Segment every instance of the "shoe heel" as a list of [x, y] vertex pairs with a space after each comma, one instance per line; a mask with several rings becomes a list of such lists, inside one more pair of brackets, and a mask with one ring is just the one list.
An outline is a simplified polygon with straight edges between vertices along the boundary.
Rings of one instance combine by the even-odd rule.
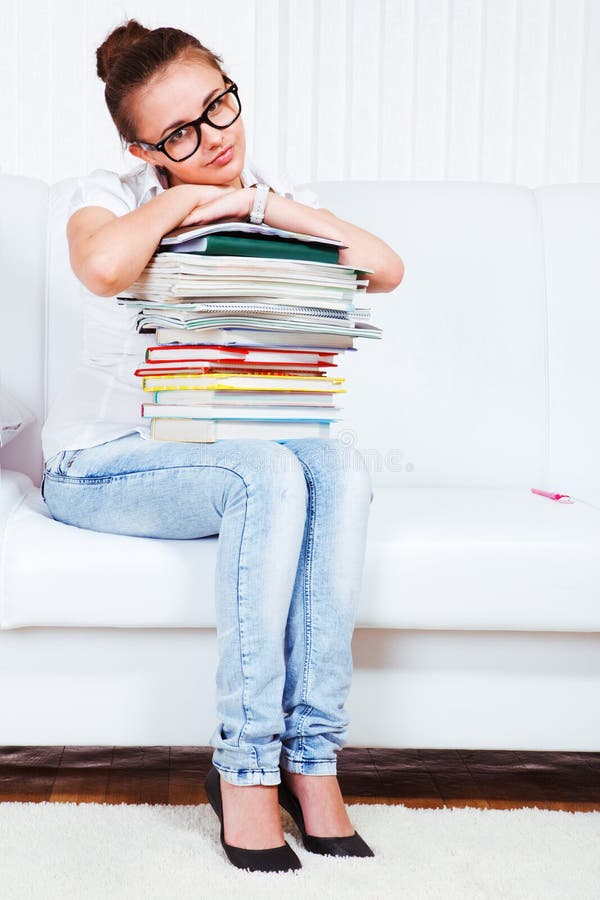
[[287, 871], [301, 869], [301, 863], [297, 855], [287, 842], [277, 847], [258, 850], [235, 847], [226, 843], [224, 837], [224, 829], [220, 775], [214, 764], [210, 769], [205, 781], [205, 789], [210, 803], [220, 822], [220, 842], [230, 862], [238, 868], [254, 871]]
[[296, 797], [282, 781], [278, 786], [278, 797], [280, 805], [289, 813], [299, 830], [303, 839], [307, 837], [304, 820], [300, 803]]
[[205, 790], [210, 804], [220, 821], [222, 821], [222, 809], [220, 787], [220, 781], [218, 772], [214, 766], [212, 766], [205, 780]]

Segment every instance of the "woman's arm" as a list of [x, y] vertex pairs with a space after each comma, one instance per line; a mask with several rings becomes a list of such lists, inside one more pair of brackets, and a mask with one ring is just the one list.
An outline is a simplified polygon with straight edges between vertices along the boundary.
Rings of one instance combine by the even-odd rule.
[[[389, 292], [399, 285], [404, 275], [404, 265], [400, 256], [385, 242], [371, 233], [341, 219], [328, 210], [314, 208], [282, 196], [271, 191], [268, 196], [264, 217], [265, 224], [279, 228], [338, 240], [347, 245], [347, 249], [340, 250], [339, 263], [357, 268], [362, 266], [374, 270], [374, 274], [365, 276], [369, 278], [368, 292]], [[191, 211], [181, 224], [205, 224], [217, 217], [247, 219], [253, 204], [255, 187], [237, 189], [232, 193]]]
[[[247, 220], [254, 200], [255, 188], [234, 189], [222, 186], [183, 184], [167, 189], [142, 206], [119, 217], [107, 209], [91, 206], [78, 210], [70, 217], [67, 226], [71, 265], [75, 274], [92, 292], [100, 296], [114, 297], [137, 280], [154, 253], [163, 235], [177, 227], [236, 219]], [[340, 264], [373, 269], [375, 274], [369, 276], [368, 292], [389, 292], [401, 282], [404, 272], [403, 261], [385, 242], [368, 232], [338, 218], [328, 210], [314, 208], [271, 192], [267, 200], [264, 222], [274, 227], [340, 240], [349, 247], [340, 251]]]
[[[365, 276], [370, 280], [366, 292], [390, 292], [400, 284], [404, 274], [404, 265], [400, 256], [385, 242], [371, 233], [352, 224], [340, 219], [327, 209], [316, 209], [280, 196], [271, 194], [268, 199], [265, 220], [269, 225], [324, 237], [335, 237], [348, 247], [339, 251], [339, 263], [357, 268], [362, 266], [374, 270], [374, 274]], [[322, 222], [328, 230], [330, 225], [333, 233], [326, 233]]]
[[68, 220], [67, 229], [71, 267], [78, 278], [91, 292], [103, 297], [113, 297], [136, 281], [154, 253], [163, 235], [180, 225], [183, 218], [200, 203], [214, 205], [215, 199], [238, 193], [234, 188], [183, 184], [165, 190], [142, 206], [119, 217], [104, 207], [90, 205], [74, 212]]

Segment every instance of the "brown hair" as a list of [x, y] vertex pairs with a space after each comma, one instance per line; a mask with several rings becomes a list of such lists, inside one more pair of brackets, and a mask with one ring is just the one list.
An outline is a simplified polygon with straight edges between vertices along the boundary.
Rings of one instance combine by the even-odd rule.
[[135, 125], [131, 101], [135, 92], [146, 85], [151, 79], [161, 77], [171, 63], [178, 62], [195, 62], [209, 66], [219, 71], [225, 79], [230, 80], [222, 68], [223, 58], [206, 47], [194, 36], [177, 28], [161, 27], [151, 30], [146, 28], [135, 19], [130, 19], [109, 33], [102, 44], [96, 49], [97, 74], [105, 83], [105, 98], [108, 109], [119, 134], [125, 145], [136, 140]]

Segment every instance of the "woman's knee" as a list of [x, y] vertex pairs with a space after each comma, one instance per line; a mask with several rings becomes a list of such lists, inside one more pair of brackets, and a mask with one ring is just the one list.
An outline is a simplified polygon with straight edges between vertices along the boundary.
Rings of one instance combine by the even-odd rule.
[[356, 447], [345, 445], [337, 439], [319, 438], [299, 440], [293, 444], [294, 452], [306, 467], [311, 478], [317, 482], [321, 480], [331, 483], [333, 481], [346, 486], [353, 491], [364, 490], [372, 497], [373, 493], [372, 477], [365, 458]]
[[240, 448], [232, 448], [233, 454], [229, 465], [230, 477], [228, 481], [229, 493], [244, 493], [248, 496], [259, 494], [264, 499], [271, 497], [274, 502], [282, 502], [306, 511], [308, 499], [308, 490], [302, 464], [293, 452], [284, 446], [273, 441], [257, 439], [247, 439]]

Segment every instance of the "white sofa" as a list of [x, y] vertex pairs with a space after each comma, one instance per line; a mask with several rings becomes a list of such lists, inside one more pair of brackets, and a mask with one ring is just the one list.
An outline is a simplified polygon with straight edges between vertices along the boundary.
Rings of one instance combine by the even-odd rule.
[[[501, 184], [401, 182], [313, 183], [323, 206], [381, 236], [397, 249], [407, 266], [404, 280], [394, 293], [366, 295], [384, 340], [357, 340], [358, 351], [338, 360], [349, 391], [343, 398], [345, 419], [334, 432], [366, 454], [375, 486], [359, 615], [354, 640], [354, 678], [349, 701], [351, 746], [596, 751], [600, 749], [600, 417], [598, 410], [600, 310], [596, 264], [600, 227], [600, 184], [528, 188]], [[213, 687], [216, 659], [213, 577], [218, 537], [190, 541], [160, 540], [98, 533], [53, 521], [39, 491], [42, 467], [40, 432], [46, 411], [79, 351], [81, 303], [66, 251], [65, 213], [74, 178], [49, 186], [34, 178], [0, 175], [1, 252], [4, 295], [0, 348], [1, 382], [35, 411], [38, 419], [0, 452], [0, 744], [206, 745], [216, 722]], [[531, 486], [570, 494], [578, 499], [568, 506], [531, 493]]]

